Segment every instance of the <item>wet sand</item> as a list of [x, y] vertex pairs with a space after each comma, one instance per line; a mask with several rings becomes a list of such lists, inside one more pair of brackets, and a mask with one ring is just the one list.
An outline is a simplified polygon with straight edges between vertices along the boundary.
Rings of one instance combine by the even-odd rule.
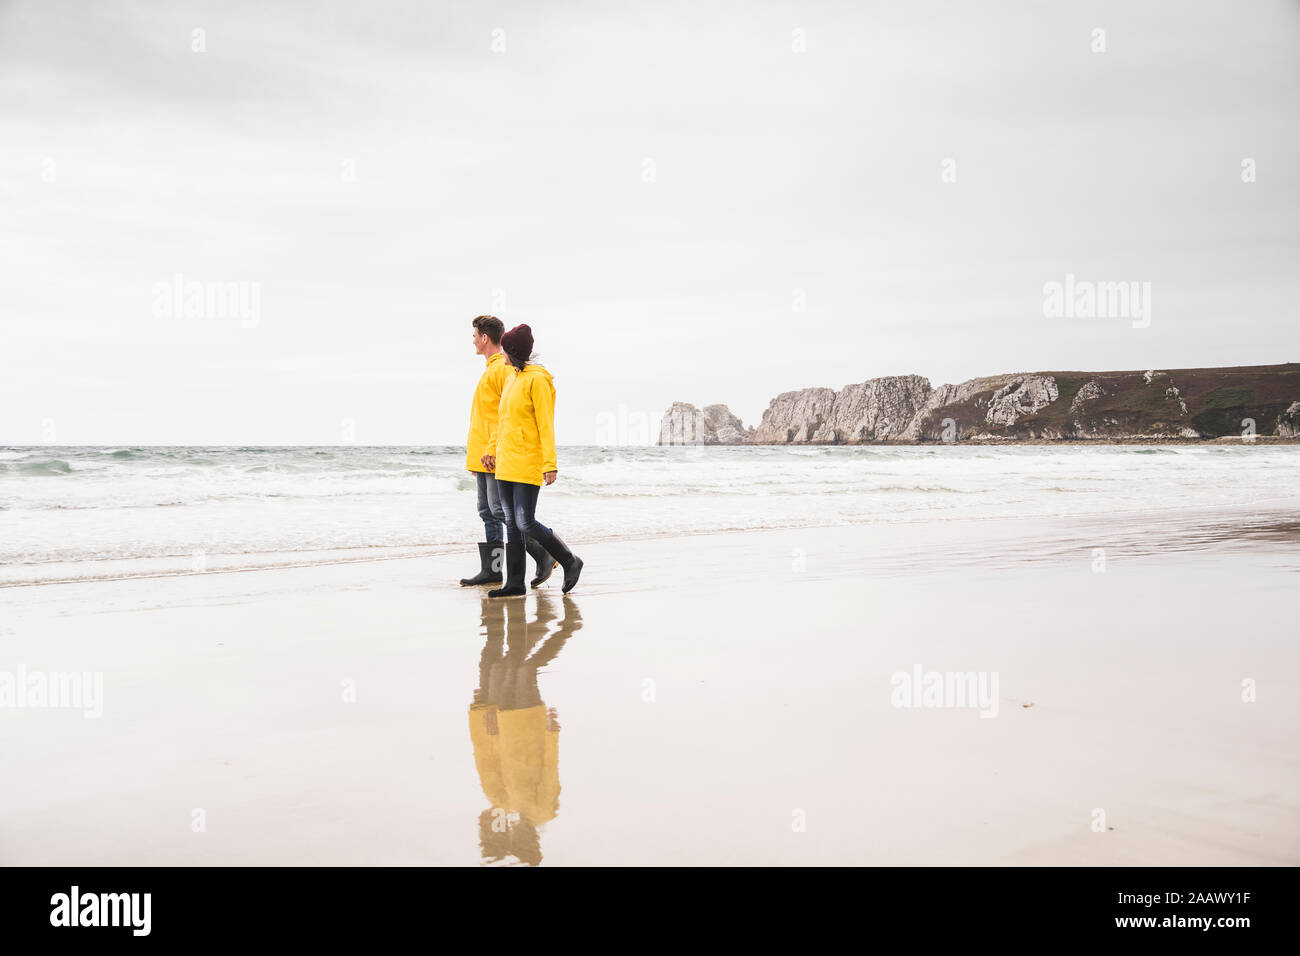
[[[465, 553], [330, 566], [5, 588], [0, 670], [103, 671], [103, 717], [88, 719], [75, 709], [0, 708], [5, 787], [0, 792], [0, 862], [7, 864], [749, 864], [1294, 864], [1300, 861], [1300, 702], [1295, 603], [1300, 555], [1294, 521], [1237, 513], [1196, 535], [1130, 516], [1057, 522], [996, 520], [705, 535], [579, 545], [589, 569], [568, 599], [555, 588], [504, 602], [454, 583], [473, 563]], [[925, 670], [997, 674], [996, 717], [969, 707], [895, 707], [893, 674]], [[1242, 680], [1256, 681], [1256, 701], [1243, 702]]]

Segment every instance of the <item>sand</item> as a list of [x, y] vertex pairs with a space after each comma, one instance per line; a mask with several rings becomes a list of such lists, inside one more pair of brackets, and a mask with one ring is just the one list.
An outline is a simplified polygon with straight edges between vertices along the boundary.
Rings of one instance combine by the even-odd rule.
[[[6, 785], [0, 793], [0, 862], [8, 864], [544, 864], [1294, 864], [1300, 861], [1300, 669], [1294, 609], [1300, 555], [1293, 531], [1275, 514], [1253, 525], [1243, 512], [1197, 540], [1160, 538], [1158, 520], [984, 521], [740, 533], [581, 544], [588, 571], [570, 598], [553, 588], [505, 604], [454, 584], [474, 563], [463, 553], [327, 566], [7, 588], [0, 592], [0, 670], [103, 672], [102, 717], [70, 708], [0, 707]], [[927, 671], [997, 675], [996, 717], [972, 707], [896, 707], [894, 674]], [[1255, 701], [1243, 701], [1244, 680], [1255, 680]], [[522, 653], [554, 655], [538, 669]], [[1107, 548], [1101, 573], [1093, 547]]]

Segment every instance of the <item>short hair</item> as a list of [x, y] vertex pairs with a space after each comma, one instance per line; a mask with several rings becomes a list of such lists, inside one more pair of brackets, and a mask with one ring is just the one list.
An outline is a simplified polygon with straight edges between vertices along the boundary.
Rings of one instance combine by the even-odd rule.
[[504, 323], [495, 316], [487, 315], [480, 315], [472, 320], [473, 327], [480, 333], [488, 336], [494, 345], [499, 345], [504, 331]]

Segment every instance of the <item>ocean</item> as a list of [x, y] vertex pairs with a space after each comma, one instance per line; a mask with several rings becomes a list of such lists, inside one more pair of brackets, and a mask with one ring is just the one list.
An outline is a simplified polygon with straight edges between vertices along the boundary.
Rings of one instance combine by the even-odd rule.
[[[465, 549], [481, 538], [472, 476], [465, 472], [463, 447], [60, 447], [0, 447], [0, 585], [334, 562]], [[1282, 506], [1295, 498], [1300, 468], [1300, 446], [1122, 445], [986, 447], [567, 447], [560, 450], [560, 480], [542, 493], [537, 516], [572, 541], [754, 529], [994, 518], [1159, 513], [1166, 528], [1180, 513], [1198, 517], [1216, 509]]]

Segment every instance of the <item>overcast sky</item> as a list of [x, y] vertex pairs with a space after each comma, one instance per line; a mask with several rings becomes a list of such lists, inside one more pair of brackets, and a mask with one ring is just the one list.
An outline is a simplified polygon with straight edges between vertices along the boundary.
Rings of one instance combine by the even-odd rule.
[[[484, 311], [533, 326], [539, 352], [556, 379], [560, 443], [637, 439], [671, 401], [725, 402], [750, 425], [779, 391], [913, 372], [939, 383], [1019, 370], [1164, 368], [1300, 361], [1300, 5], [1294, 2], [943, 3], [775, 2], [590, 3], [486, 2], [67, 2], [0, 2], [0, 443], [122, 444], [461, 443], [480, 362], [469, 345], [469, 319]], [[1070, 273], [1081, 280], [1151, 282], [1150, 327], [1119, 318], [1046, 318], [1043, 286]], [[180, 275], [186, 283], [244, 282], [257, 315], [190, 315], [158, 298]]]

